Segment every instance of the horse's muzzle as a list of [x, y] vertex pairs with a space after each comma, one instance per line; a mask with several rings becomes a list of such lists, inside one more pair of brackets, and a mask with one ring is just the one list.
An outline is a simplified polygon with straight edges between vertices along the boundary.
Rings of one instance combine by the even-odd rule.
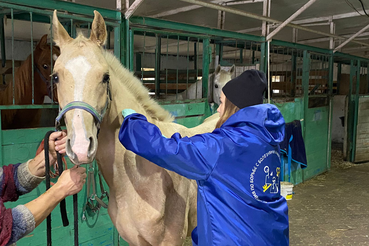
[[84, 141], [74, 142], [73, 145], [71, 139], [68, 138], [66, 145], [66, 152], [72, 163], [76, 165], [90, 163], [93, 161], [96, 154], [97, 146], [97, 139], [91, 136], [89, 138]]

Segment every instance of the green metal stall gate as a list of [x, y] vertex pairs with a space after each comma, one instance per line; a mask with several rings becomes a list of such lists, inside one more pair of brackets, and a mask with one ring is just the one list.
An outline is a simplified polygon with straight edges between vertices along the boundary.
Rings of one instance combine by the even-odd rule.
[[[131, 70], [149, 89], [162, 106], [171, 112], [176, 118], [176, 122], [191, 127], [200, 124], [206, 117], [215, 112], [216, 106], [210, 109], [207, 100], [208, 82], [209, 76], [214, 70], [215, 64], [214, 59], [217, 55], [220, 59], [220, 65], [229, 67], [234, 64], [243, 69], [259, 67], [261, 56], [262, 37], [225, 31], [145, 17], [135, 17], [130, 18], [128, 27], [130, 58], [127, 62]], [[195, 83], [198, 79], [202, 79], [202, 98], [194, 100], [184, 100], [177, 98], [178, 92], [182, 92]], [[237, 60], [241, 56], [241, 61]], [[175, 96], [170, 98], [171, 94]]]
[[[361, 58], [340, 53], [334, 53], [329, 50], [275, 40], [271, 42], [269, 48], [267, 42], [261, 37], [195, 26], [143, 17], [132, 17], [129, 24], [131, 29], [139, 28], [146, 31], [150, 29], [160, 30], [165, 36], [166, 41], [169, 35], [164, 31], [180, 33], [187, 35], [204, 35], [208, 37], [210, 45], [213, 45], [212, 54], [213, 60], [217, 55], [219, 64], [227, 67], [234, 63], [239, 69], [239, 73], [243, 71], [242, 66], [246, 69], [253, 68], [268, 72], [267, 50], [269, 50], [270, 63], [269, 74], [271, 81], [271, 102], [277, 105], [281, 110], [287, 123], [297, 119], [301, 121], [307, 156], [308, 168], [302, 169], [298, 164], [292, 164], [290, 176], [286, 165], [284, 178], [296, 184], [309, 179], [330, 169], [331, 157], [331, 147], [333, 96], [339, 91], [339, 70], [333, 68], [343, 63], [343, 58], [353, 62], [350, 68], [354, 74], [356, 64], [361, 61], [361, 66], [366, 68], [368, 59]], [[351, 148], [350, 157], [355, 150], [358, 120], [358, 102], [359, 95], [353, 94], [352, 83], [355, 76], [351, 76], [350, 92], [348, 96], [355, 106], [350, 112], [349, 122], [353, 121], [347, 134], [352, 138], [350, 144]], [[131, 46], [130, 51], [131, 55], [130, 68], [137, 72], [140, 68], [135, 50]], [[161, 72], [159, 64], [155, 63], [155, 80], [156, 86], [169, 83], [166, 81], [160, 81], [160, 73], [169, 73], [165, 70]], [[156, 59], [160, 56], [159, 47], [162, 43], [153, 42], [151, 45], [156, 47]], [[214, 65], [209, 59], [210, 66], [209, 71], [211, 72]], [[179, 40], [177, 42], [177, 55], [179, 48]], [[176, 82], [174, 86], [178, 86], [178, 76]], [[361, 68], [361, 73], [368, 73]], [[190, 39], [187, 38], [187, 48]], [[193, 125], [200, 123], [201, 119]], [[183, 105], [183, 101], [178, 102]], [[350, 160], [354, 161], [353, 156]]]
[[[284, 77], [285, 81], [273, 81], [271, 90], [280, 92], [272, 95], [272, 100], [281, 110], [287, 122], [301, 119], [306, 147], [308, 162], [308, 167], [304, 170], [297, 166], [291, 172], [291, 182], [299, 183], [328, 170], [330, 163], [330, 122], [332, 91], [332, 80], [333, 54], [327, 50], [306, 46], [302, 46], [274, 40], [269, 48], [263, 37], [255, 36], [195, 26], [143, 17], [132, 17], [130, 21], [131, 35], [137, 27], [142, 31], [146, 29], [146, 36], [149, 29], [160, 30], [165, 35], [169, 35], [164, 31], [185, 33], [189, 38], [193, 35], [206, 35], [213, 46], [212, 54], [219, 57], [219, 65], [228, 66], [235, 63], [240, 73], [245, 69], [254, 68], [267, 72], [266, 50], [270, 48], [270, 57], [276, 61], [271, 63], [270, 72], [270, 77]], [[130, 66], [135, 72], [139, 69], [137, 55], [132, 47], [132, 37], [130, 51], [131, 55]], [[160, 81], [160, 58], [155, 65], [155, 76], [156, 89], [162, 84], [166, 85], [168, 81]], [[150, 45], [155, 48], [156, 60], [158, 57], [158, 52], [163, 42], [159, 43], [154, 40]], [[180, 45], [177, 40], [177, 53]], [[178, 88], [178, 76], [175, 82]], [[287, 171], [284, 178], [288, 178]], [[183, 101], [178, 102], [183, 106]], [[164, 69], [163, 74], [168, 73]], [[166, 41], [168, 36], [164, 36]], [[214, 67], [214, 62], [210, 67]], [[211, 63], [208, 61], [204, 64]]]
[[[0, 1], [0, 19], [2, 20], [6, 16], [8, 20], [8, 25], [11, 25], [12, 32], [11, 39], [11, 49], [14, 53], [14, 23], [21, 21], [25, 25], [29, 25], [31, 32], [30, 40], [32, 56], [34, 47], [33, 36], [33, 26], [41, 24], [48, 25], [50, 41], [52, 38], [52, 14], [54, 9], [58, 9], [58, 16], [60, 21], [72, 37], [76, 36], [77, 30], [89, 34], [90, 28], [93, 18], [93, 11], [97, 8], [61, 1], [51, 1], [33, 0], [35, 1], [9, 0], [11, 1]], [[87, 200], [86, 187], [79, 193], [78, 200], [80, 217], [79, 222], [79, 239], [80, 245], [128, 245], [119, 236], [111, 221], [105, 208], [93, 212], [88, 206], [84, 213], [83, 206]], [[34, 157], [37, 148], [46, 132], [54, 129], [52, 123], [49, 127], [29, 129], [1, 130], [1, 115], [0, 113], [0, 165], [23, 162]], [[66, 198], [67, 210], [70, 223], [68, 227], [63, 228], [60, 213], [57, 209], [52, 212], [52, 237], [54, 245], [73, 245], [73, 202], [71, 197]], [[120, 12], [103, 9], [97, 9], [102, 15], [105, 18], [108, 32], [113, 34], [115, 40], [110, 40], [110, 34], [107, 46], [108, 50], [111, 44], [114, 45], [114, 54], [118, 57], [122, 57], [121, 50], [121, 34], [122, 18]], [[17, 243], [17, 245], [46, 245], [46, 223], [44, 222], [31, 233]], [[0, 112], [15, 109], [42, 109], [44, 113], [55, 117], [58, 110], [58, 105], [52, 103], [45, 105], [36, 105], [33, 100], [31, 105], [8, 105], [0, 106]], [[20, 204], [24, 204], [36, 198], [45, 191], [45, 183], [41, 183], [35, 190], [28, 194], [21, 196], [17, 202], [5, 204], [9, 209]], [[5, 56], [5, 48], [4, 37], [1, 38], [3, 58]], [[96, 179], [98, 175], [97, 169], [92, 170]], [[12, 62], [13, 68], [15, 63], [13, 55]], [[2, 22], [1, 28], [4, 29], [4, 23]], [[109, 188], [104, 183], [105, 190]], [[72, 164], [68, 162], [70, 168]], [[47, 109], [52, 111], [45, 112]], [[52, 62], [52, 54], [50, 58]]]

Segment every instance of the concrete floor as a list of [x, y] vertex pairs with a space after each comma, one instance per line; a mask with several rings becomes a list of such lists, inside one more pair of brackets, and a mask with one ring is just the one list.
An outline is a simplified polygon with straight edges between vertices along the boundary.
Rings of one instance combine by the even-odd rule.
[[361, 164], [353, 164], [342, 161], [341, 152], [333, 149], [332, 154], [332, 166], [330, 171], [306, 182], [298, 185], [294, 187], [294, 195], [292, 199], [288, 201], [289, 210], [290, 232], [290, 246], [326, 245], [369, 245], [369, 163]]

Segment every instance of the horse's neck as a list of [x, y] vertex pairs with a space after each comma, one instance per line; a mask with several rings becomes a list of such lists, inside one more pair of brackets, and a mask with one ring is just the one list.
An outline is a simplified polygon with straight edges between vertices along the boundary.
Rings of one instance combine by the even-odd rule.
[[139, 113], [146, 115], [146, 113], [143, 107], [124, 85], [120, 83], [114, 83], [116, 84], [112, 84], [112, 106], [110, 109], [110, 115], [114, 117], [114, 118], [117, 116], [122, 117], [121, 112], [125, 109], [132, 109]]
[[114, 76], [111, 75], [111, 84], [112, 100], [110, 104], [101, 127], [101, 131], [99, 135], [99, 149], [96, 157], [103, 174], [111, 190], [120, 195], [125, 194], [126, 190], [121, 188], [127, 185], [125, 182], [131, 182], [130, 180], [140, 181], [142, 176], [147, 176], [148, 173], [158, 172], [159, 168], [154, 164], [143, 161], [138, 156], [138, 159], [134, 157], [132, 152], [127, 152], [118, 140], [117, 134], [123, 121], [122, 110], [127, 109], [132, 109], [139, 113], [146, 115], [150, 122], [152, 119], [129, 90], [124, 84], [112, 82]]

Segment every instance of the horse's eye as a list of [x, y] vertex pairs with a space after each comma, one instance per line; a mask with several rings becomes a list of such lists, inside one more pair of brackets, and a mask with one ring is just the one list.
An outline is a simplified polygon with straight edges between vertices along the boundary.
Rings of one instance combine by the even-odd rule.
[[219, 85], [215, 84], [215, 88], [218, 88], [218, 86]]
[[59, 79], [58, 74], [52, 74], [52, 79], [53, 83], [58, 83], [59, 81]]
[[104, 74], [103, 79], [103, 83], [105, 83], [109, 82], [110, 76], [109, 78], [109, 74]]
[[48, 68], [48, 65], [47, 64], [43, 64], [43, 68], [46, 69]]

